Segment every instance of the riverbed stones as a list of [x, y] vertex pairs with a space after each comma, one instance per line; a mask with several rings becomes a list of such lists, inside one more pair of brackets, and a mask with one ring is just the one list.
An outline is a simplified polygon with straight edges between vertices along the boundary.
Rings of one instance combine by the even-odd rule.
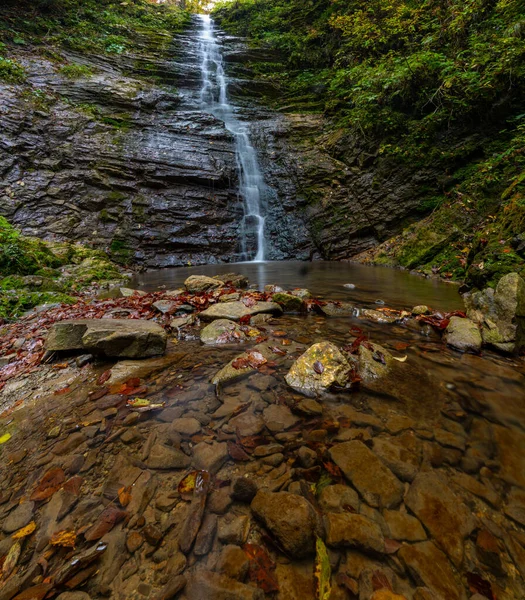
[[267, 428], [273, 433], [277, 433], [291, 428], [301, 419], [293, 414], [287, 406], [281, 405], [273, 404], [264, 409], [263, 414], [263, 418]]
[[427, 536], [419, 520], [408, 513], [396, 510], [384, 510], [383, 517], [388, 528], [390, 538], [401, 541], [415, 542], [425, 540]]
[[228, 458], [228, 451], [226, 443], [214, 442], [210, 444], [203, 442], [199, 442], [193, 449], [193, 466], [198, 469], [206, 470], [213, 474], [217, 472]]
[[476, 353], [480, 351], [482, 344], [482, 338], [479, 328], [472, 320], [455, 316], [451, 318], [449, 323], [445, 331], [444, 338], [447, 344], [457, 350], [464, 352], [472, 352]]
[[51, 351], [66, 351], [85, 350], [102, 354], [109, 357], [126, 358], [144, 358], [164, 354], [167, 342], [167, 335], [163, 328], [156, 323], [147, 320], [105, 319], [86, 319], [82, 320], [67, 320], [58, 322], [53, 325], [46, 340], [46, 350]]
[[331, 317], [351, 317], [355, 316], [356, 312], [356, 308], [354, 304], [343, 302], [328, 302], [317, 308], [324, 316]]
[[335, 445], [331, 448], [330, 453], [331, 458], [343, 472], [345, 476], [358, 491], [365, 501], [372, 507], [383, 507], [388, 508], [396, 506], [401, 502], [405, 486], [399, 480], [365, 444], [358, 440], [354, 440]]
[[224, 287], [224, 283], [220, 280], [213, 278], [201, 275], [194, 275], [187, 278], [184, 283], [185, 288], [188, 292], [193, 293], [205, 292], [218, 289]]
[[285, 378], [288, 385], [298, 391], [311, 396], [327, 390], [334, 385], [344, 387], [348, 380], [350, 366], [346, 358], [335, 344], [326, 341], [312, 345], [292, 366]]
[[170, 425], [170, 430], [180, 434], [183, 436], [191, 437], [201, 431], [201, 425], [198, 420], [192, 417], [188, 417], [184, 418], [180, 418], [174, 419]]
[[263, 429], [265, 425], [263, 419], [258, 415], [247, 411], [229, 420], [229, 424], [240, 437], [250, 436], [259, 434]]
[[418, 472], [421, 459], [420, 443], [412, 432], [407, 432], [398, 438], [376, 437], [373, 441], [373, 451], [395, 475], [404, 481], [412, 481]]
[[34, 502], [22, 502], [7, 516], [2, 525], [2, 531], [7, 534], [10, 534], [26, 526], [32, 519], [34, 508]]
[[200, 333], [200, 338], [202, 343], [209, 345], [241, 342], [247, 339], [246, 335], [237, 323], [228, 319], [217, 319], [203, 328]]
[[411, 545], [403, 545], [398, 552], [398, 555], [411, 573], [416, 581], [421, 583], [432, 591], [440, 598], [448, 600], [464, 600], [465, 596], [461, 590], [457, 583], [451, 566], [444, 553], [439, 550], [433, 542], [425, 541]]
[[279, 492], [275, 493], [259, 490], [251, 504], [252, 513], [277, 539], [287, 553], [296, 558], [301, 558], [313, 554], [315, 550], [315, 541], [319, 528], [318, 518], [312, 505], [302, 496], [286, 492]]
[[371, 551], [381, 553], [385, 552], [385, 541], [379, 525], [372, 520], [360, 514], [340, 513], [328, 513], [325, 517], [326, 539], [327, 545], [334, 547], [346, 547], [355, 548], [367, 552]]
[[455, 493], [451, 490], [442, 476], [435, 472], [421, 472], [414, 480], [405, 498], [406, 505], [419, 519], [456, 566], [462, 563], [464, 551], [464, 539], [472, 530], [474, 525], [471, 511], [467, 507]]
[[241, 318], [254, 316], [260, 314], [266, 314], [279, 315], [283, 312], [281, 307], [276, 302], [255, 302], [252, 306], [241, 301], [234, 302], [218, 303], [211, 306], [199, 314], [200, 318], [205, 321], [212, 321], [218, 319], [227, 319], [238, 322]]
[[355, 490], [343, 484], [335, 484], [325, 487], [320, 493], [318, 501], [320, 507], [325, 513], [330, 512], [345, 512], [349, 511], [358, 512], [360, 505], [359, 497]]
[[182, 469], [188, 467], [191, 461], [189, 457], [179, 450], [163, 444], [154, 444], [150, 451], [146, 463], [149, 468], [162, 470], [167, 469]]
[[265, 596], [263, 591], [256, 587], [242, 583], [223, 574], [200, 569], [195, 572], [193, 576], [189, 581], [185, 592], [188, 600], [202, 600], [206, 599], [227, 600], [264, 600]]

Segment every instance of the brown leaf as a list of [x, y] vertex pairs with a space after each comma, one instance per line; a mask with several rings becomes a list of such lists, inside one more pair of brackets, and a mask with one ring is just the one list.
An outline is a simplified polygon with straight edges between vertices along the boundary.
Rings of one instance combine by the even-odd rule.
[[275, 331], [273, 331], [272, 334], [275, 337], [286, 337], [287, 333], [287, 332], [279, 330]]
[[267, 594], [279, 591], [279, 587], [275, 572], [275, 564], [272, 560], [269, 555], [263, 547], [248, 543], [243, 546], [244, 552], [250, 561], [249, 566], [249, 579]]
[[97, 384], [100, 385], [102, 385], [108, 381], [111, 376], [111, 369], [108, 369], [100, 375], [100, 376], [97, 380]]
[[81, 476], [74, 476], [65, 482], [63, 486], [64, 491], [68, 492], [76, 496], [79, 496], [81, 486], [84, 480]]
[[68, 386], [65, 387], [54, 391], [54, 395], [62, 395], [67, 393], [71, 391], [71, 388]]
[[229, 456], [236, 461], [250, 461], [250, 456], [245, 452], [243, 448], [234, 442], [228, 439], [227, 444]]
[[246, 352], [248, 358], [248, 362], [251, 367], [255, 369], [261, 366], [267, 362], [266, 358], [259, 352], [254, 350]]
[[276, 346], [272, 346], [274, 347], [269, 347], [272, 353], [282, 356], [286, 356], [287, 355], [287, 351], [280, 348]]
[[313, 369], [317, 374], [321, 374], [323, 373], [325, 369], [323, 364], [319, 361], [315, 361], [313, 365]]
[[127, 511], [123, 511], [113, 505], [109, 505], [99, 516], [95, 523], [84, 535], [85, 541], [93, 541], [101, 538], [128, 515]]
[[65, 480], [65, 475], [63, 469], [56, 467], [45, 473], [45, 474], [29, 499], [35, 501], [41, 501], [49, 498], [60, 489]]
[[236, 358], [232, 363], [231, 362], [233, 368], [238, 370], [243, 369], [245, 369], [249, 367], [249, 362], [247, 357], [243, 356]]

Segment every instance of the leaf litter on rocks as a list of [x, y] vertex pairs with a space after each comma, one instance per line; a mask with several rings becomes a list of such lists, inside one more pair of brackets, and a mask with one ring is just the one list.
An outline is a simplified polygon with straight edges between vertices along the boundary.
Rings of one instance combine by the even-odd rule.
[[279, 587], [275, 571], [275, 564], [267, 552], [263, 547], [247, 543], [242, 548], [249, 560], [249, 579], [267, 594], [279, 591]]

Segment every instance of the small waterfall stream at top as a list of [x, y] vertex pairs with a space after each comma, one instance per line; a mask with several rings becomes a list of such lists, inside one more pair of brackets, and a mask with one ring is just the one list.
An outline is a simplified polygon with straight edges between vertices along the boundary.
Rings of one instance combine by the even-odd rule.
[[[240, 193], [243, 199], [244, 207], [244, 216], [242, 224], [242, 233], [241, 246], [243, 257], [248, 260], [252, 254], [254, 262], [260, 262], [265, 260], [265, 239], [264, 235], [265, 221], [262, 208], [262, 204], [265, 187], [264, 179], [259, 165], [256, 152], [250, 141], [248, 128], [236, 118], [233, 108], [228, 101], [227, 86], [227, 79], [224, 68], [221, 49], [215, 36], [213, 22], [208, 15], [199, 15], [202, 25], [200, 37], [200, 45], [202, 80], [202, 86], [200, 94], [201, 108], [223, 122], [227, 130], [234, 136], [240, 185]], [[256, 247], [254, 253], [248, 249], [249, 230], [253, 223], [255, 231]]]

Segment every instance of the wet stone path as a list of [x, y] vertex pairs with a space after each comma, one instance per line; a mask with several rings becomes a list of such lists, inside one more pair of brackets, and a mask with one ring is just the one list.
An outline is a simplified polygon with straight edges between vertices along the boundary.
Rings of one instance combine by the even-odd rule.
[[[73, 600], [108, 598], [132, 600], [178, 598], [188, 600], [221, 599], [344, 600], [507, 600], [525, 598], [525, 370], [522, 361], [491, 354], [461, 354], [447, 348], [431, 326], [406, 314], [373, 311], [352, 316], [339, 304], [302, 314], [258, 315], [233, 328], [209, 333], [214, 344], [200, 340], [206, 322], [195, 313], [173, 320], [165, 357], [115, 362], [94, 361], [79, 367], [74, 359], [58, 357], [27, 377], [25, 382], [41, 392], [37, 400], [26, 394], [23, 404], [0, 415], [0, 436], [8, 431], [11, 438], [0, 446], [0, 600], [57, 598]], [[338, 390], [306, 395], [289, 386], [294, 363], [311, 345], [326, 342], [309, 378], [328, 377], [340, 351], [352, 367], [351, 383]], [[23, 391], [22, 384], [11, 392], [15, 401]], [[355, 337], [369, 340], [359, 347]]]

